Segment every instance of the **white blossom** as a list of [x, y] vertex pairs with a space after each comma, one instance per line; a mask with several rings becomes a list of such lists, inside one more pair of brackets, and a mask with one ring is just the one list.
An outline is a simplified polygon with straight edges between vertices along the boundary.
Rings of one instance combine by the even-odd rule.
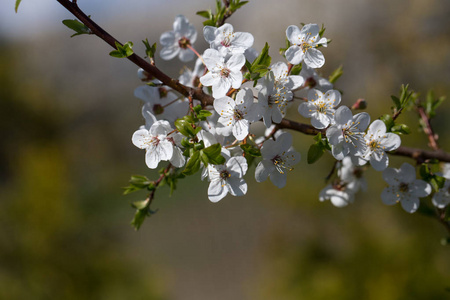
[[161, 50], [160, 55], [162, 59], [167, 60], [172, 59], [178, 55], [179, 59], [184, 62], [187, 62], [193, 60], [195, 56], [194, 52], [188, 48], [188, 45], [192, 45], [196, 40], [197, 36], [197, 32], [195, 28], [189, 21], [186, 17], [182, 15], [178, 15], [175, 19], [173, 26], [173, 31], [169, 31], [162, 34], [160, 38], [160, 43], [163, 47]]
[[294, 165], [300, 161], [300, 154], [294, 150], [290, 150], [292, 143], [292, 136], [288, 133], [284, 133], [279, 135], [276, 141], [270, 139], [264, 142], [261, 149], [261, 153], [263, 160], [256, 166], [255, 177], [257, 182], [261, 182], [266, 180], [268, 176], [273, 184], [280, 188], [284, 187], [286, 184], [287, 176], [286, 172], [292, 170]]
[[339, 91], [335, 90], [330, 90], [323, 94], [320, 90], [313, 89], [308, 92], [308, 101], [301, 103], [298, 109], [299, 113], [303, 116], [311, 119], [311, 123], [315, 128], [319, 129], [323, 129], [329, 126], [334, 121], [335, 107], [340, 103], [341, 99], [341, 95]]
[[287, 37], [291, 44], [291, 45], [285, 52], [286, 59], [292, 64], [296, 65], [303, 61], [311, 68], [319, 68], [323, 66], [325, 62], [325, 59], [322, 53], [316, 48], [320, 45], [327, 47], [327, 38], [320, 38], [319, 33], [320, 30], [318, 24], [307, 24], [302, 27], [301, 31], [296, 25], [292, 25], [287, 28], [286, 33]]
[[400, 202], [403, 209], [408, 212], [411, 213], [415, 212], [418, 208], [420, 204], [419, 198], [428, 196], [431, 192], [431, 186], [424, 181], [416, 178], [416, 171], [414, 167], [407, 163], [403, 163], [400, 169], [388, 168], [383, 171], [383, 179], [390, 185], [382, 191], [381, 197], [384, 204], [389, 205], [393, 205]]
[[386, 151], [392, 151], [400, 147], [401, 143], [401, 139], [397, 134], [391, 133], [386, 133], [386, 127], [383, 121], [379, 120], [375, 120], [369, 127], [367, 134], [365, 135], [366, 145], [367, 143], [366, 151], [362, 157], [365, 161], [370, 160], [370, 163], [375, 170], [380, 171], [385, 170], [389, 163], [389, 159], [385, 152]]
[[229, 193], [234, 196], [242, 196], [246, 194], [247, 190], [247, 184], [242, 177], [245, 175], [248, 167], [246, 159], [241, 156], [237, 157], [232, 157], [227, 160], [225, 164], [221, 165], [208, 165], [208, 177], [210, 181], [208, 192], [208, 197], [211, 202], [218, 202]]
[[318, 75], [314, 68], [312, 68], [305, 64], [302, 64], [302, 69], [299, 75], [303, 77], [305, 82], [305, 87], [309, 89], [314, 88], [319, 90], [323, 92], [333, 89], [333, 84], [331, 83], [326, 79]]
[[274, 123], [280, 123], [285, 115], [289, 96], [292, 100], [292, 92], [288, 89], [281, 85], [277, 85], [275, 79], [273, 72], [269, 72], [263, 79], [256, 87], [258, 91], [258, 103], [261, 105], [263, 121], [266, 127], [268, 128]]
[[332, 155], [338, 160], [342, 160], [345, 156], [358, 154], [363, 155], [366, 150], [365, 132], [370, 122], [370, 117], [366, 112], [359, 113], [354, 116], [349, 108], [344, 105], [336, 110], [335, 115], [335, 124], [331, 126], [327, 129], [326, 134], [329, 142], [332, 146]]
[[354, 202], [354, 194], [352, 190], [348, 189], [344, 186], [328, 184], [324, 189], [322, 189], [319, 195], [319, 200], [322, 202], [328, 200], [335, 206], [338, 207], [344, 207], [348, 205], [349, 204]]
[[140, 129], [135, 132], [132, 137], [132, 141], [135, 146], [141, 149], [145, 149], [146, 153], [145, 160], [148, 167], [152, 169], [156, 169], [160, 161], [169, 161], [176, 167], [181, 167], [185, 164], [185, 159], [180, 149], [176, 145], [182, 137], [177, 133], [171, 133], [173, 130], [168, 121], [161, 120], [154, 123], [150, 128], [150, 130], [144, 129]]
[[243, 77], [240, 69], [245, 65], [245, 56], [242, 54], [235, 54], [225, 61], [225, 59], [217, 50], [211, 49], [206, 49], [203, 55], [203, 59], [209, 72], [200, 78], [200, 82], [205, 86], [212, 86], [213, 96], [215, 98], [220, 98], [225, 96], [231, 87], [236, 89], [240, 87], [242, 82]]
[[291, 91], [300, 87], [306, 82], [303, 77], [299, 75], [289, 75], [288, 66], [283, 62], [278, 62], [270, 66], [270, 71], [272, 71], [274, 75], [275, 85], [277, 88], [281, 89], [281, 87], [285, 87], [289, 90], [290, 94], [287, 98], [287, 101], [290, 101], [292, 99], [293, 95]]
[[148, 111], [159, 119], [165, 119], [169, 121], [169, 122], [173, 122], [177, 119], [183, 116], [188, 112], [189, 108], [189, 104], [187, 100], [183, 97], [176, 94], [170, 89], [163, 87], [155, 87], [144, 85], [136, 88], [134, 92], [134, 96], [144, 101], [143, 112]]
[[231, 24], [227, 23], [218, 28], [210, 26], [205, 26], [203, 30], [204, 36], [206, 41], [210, 44], [210, 48], [218, 50], [223, 57], [226, 57], [233, 54], [242, 54], [253, 45], [254, 39], [253, 35], [249, 33], [245, 32], [234, 32]]
[[243, 140], [248, 135], [249, 131], [250, 123], [259, 120], [259, 106], [254, 102], [253, 93], [250, 88], [243, 88], [238, 93], [235, 100], [227, 96], [214, 100], [214, 108], [220, 116], [216, 126], [216, 132], [227, 137], [232, 133], [235, 138], [239, 140]]
[[363, 168], [356, 165], [352, 163], [352, 159], [350, 157], [346, 157], [341, 161], [341, 166], [338, 170], [338, 177], [348, 190], [354, 193], [358, 192], [361, 188], [365, 192], [367, 189], [367, 182], [363, 176], [364, 171]]
[[204, 75], [205, 70], [205, 66], [204, 66], [202, 61], [199, 57], [196, 61], [195, 65], [193, 70], [192, 70], [188, 68], [184, 68], [183, 72], [179, 77], [179, 82], [184, 85], [190, 87], [196, 87], [200, 84], [199, 78]]
[[432, 200], [433, 205], [438, 208], [442, 209], [446, 207], [446, 206], [450, 204], [450, 164], [446, 163], [443, 167], [443, 172], [442, 176], [446, 179], [443, 187], [441, 188], [433, 195]]

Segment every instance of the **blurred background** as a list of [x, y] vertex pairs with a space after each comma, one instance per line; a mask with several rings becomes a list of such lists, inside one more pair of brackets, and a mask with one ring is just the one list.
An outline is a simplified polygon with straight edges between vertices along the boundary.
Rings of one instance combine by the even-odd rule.
[[[130, 136], [143, 123], [140, 101], [133, 97], [133, 90], [141, 84], [136, 75], [137, 68], [128, 61], [109, 57], [110, 47], [94, 36], [69, 37], [73, 33], [60, 22], [73, 17], [54, 0], [23, 0], [18, 14], [14, 13], [14, 0], [0, 2], [0, 299], [377, 299], [450, 299], [450, 248], [439, 243], [447, 233], [437, 221], [418, 214], [409, 215], [398, 206], [389, 207], [381, 204], [380, 193], [386, 185], [377, 171], [368, 171], [369, 191], [357, 194], [356, 202], [343, 210], [317, 200], [333, 161], [328, 154], [313, 166], [307, 165], [305, 156], [313, 137], [295, 134], [295, 146], [304, 159], [288, 177], [288, 185], [280, 190], [269, 182], [257, 184], [253, 178], [254, 166], [248, 172], [249, 193], [244, 197], [227, 197], [215, 205], [207, 200], [207, 183], [194, 176], [182, 181], [171, 198], [167, 186], [158, 191], [153, 207], [160, 209], [136, 233], [129, 224], [134, 212], [129, 203], [146, 198], [144, 193], [121, 196], [131, 174], [142, 174], [155, 179], [158, 175], [145, 166], [143, 152], [132, 145]], [[269, 41], [274, 62], [280, 59], [278, 49], [284, 45], [286, 27], [303, 23], [324, 23], [327, 28], [325, 36], [333, 41], [323, 52], [327, 60], [320, 72], [326, 77], [342, 63], [345, 72], [335, 87], [344, 91], [343, 104], [350, 105], [358, 98], [366, 98], [372, 119], [390, 111], [390, 95], [397, 95], [401, 84], [406, 83], [424, 96], [430, 87], [439, 95], [450, 95], [450, 2], [446, 0], [303, 0], [253, 0], [229, 19], [236, 31], [246, 31], [254, 34], [257, 51]], [[136, 53], [144, 54], [143, 38], [156, 43], [161, 33], [170, 30], [176, 14], [185, 14], [200, 32], [195, 46], [201, 53], [206, 47], [202, 34], [202, 20], [194, 12], [214, 7], [214, 0], [190, 1], [172, 0], [122, 1], [78, 0], [79, 6], [105, 29], [122, 42], [134, 41]], [[433, 123], [443, 148], [450, 150], [449, 121], [450, 105], [447, 101]], [[415, 113], [405, 113], [399, 119], [411, 127], [413, 134], [402, 138], [403, 145], [426, 147], [427, 139], [418, 129]], [[181, 63], [175, 60], [166, 63], [158, 59], [156, 64], [173, 77], [178, 77]], [[294, 107], [289, 117], [304, 122]], [[399, 167], [404, 160], [392, 157], [391, 166]]]

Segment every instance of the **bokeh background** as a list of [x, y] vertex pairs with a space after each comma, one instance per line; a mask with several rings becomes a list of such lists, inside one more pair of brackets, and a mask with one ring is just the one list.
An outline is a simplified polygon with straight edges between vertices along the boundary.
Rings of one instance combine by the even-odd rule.
[[[385, 184], [378, 172], [368, 171], [369, 191], [358, 194], [355, 203], [343, 210], [317, 200], [333, 161], [329, 155], [310, 167], [304, 159], [289, 176], [287, 186], [280, 190], [268, 182], [257, 184], [252, 176], [254, 166], [248, 172], [249, 193], [244, 197], [227, 197], [215, 205], [207, 200], [207, 184], [195, 176], [182, 181], [171, 198], [167, 186], [158, 191], [154, 206], [160, 210], [136, 233], [129, 224], [134, 212], [129, 203], [144, 198], [145, 194], [121, 195], [130, 174], [143, 174], [154, 178], [158, 175], [145, 167], [144, 153], [131, 144], [131, 135], [143, 122], [140, 112], [141, 102], [133, 97], [133, 91], [140, 83], [136, 75], [137, 68], [128, 61], [109, 57], [110, 46], [93, 36], [69, 37], [73, 33], [60, 22], [71, 17], [55, 0], [23, 0], [18, 14], [14, 13], [14, 0], [1, 0], [0, 7], [0, 299], [388, 299], [450, 299], [450, 248], [439, 241], [448, 234], [436, 220], [417, 214], [409, 215], [398, 206], [383, 206], [379, 195]], [[446, 0], [302, 0], [253, 0], [229, 19], [237, 31], [248, 31], [254, 35], [256, 50], [269, 41], [274, 62], [279, 59], [278, 48], [284, 46], [285, 30], [291, 24], [324, 23], [327, 28], [325, 36], [334, 40], [324, 52], [327, 62], [320, 71], [327, 76], [342, 63], [345, 73], [335, 86], [344, 91], [343, 104], [350, 105], [358, 98], [366, 98], [372, 119], [390, 111], [390, 95], [398, 93], [400, 84], [407, 83], [423, 95], [432, 87], [438, 95], [450, 95], [450, 2]], [[214, 1], [148, 0], [78, 0], [79, 7], [122, 42], [134, 41], [136, 53], [144, 53], [141, 39], [157, 42], [161, 33], [171, 29], [176, 14], [184, 14], [196, 25], [199, 35], [196, 47], [200, 52], [207, 48], [201, 33], [201, 19], [194, 12], [214, 7]], [[450, 149], [449, 122], [450, 104], [445, 102], [433, 123], [444, 149]], [[403, 145], [426, 147], [427, 139], [418, 131], [415, 113], [404, 113], [400, 119], [412, 128], [413, 134], [402, 139]], [[295, 134], [295, 146], [305, 159], [312, 137]], [[176, 60], [167, 63], [157, 60], [158, 66], [174, 77], [178, 77], [180, 65]], [[403, 160], [393, 157], [391, 165], [398, 168]], [[289, 117], [302, 121], [295, 108]]]

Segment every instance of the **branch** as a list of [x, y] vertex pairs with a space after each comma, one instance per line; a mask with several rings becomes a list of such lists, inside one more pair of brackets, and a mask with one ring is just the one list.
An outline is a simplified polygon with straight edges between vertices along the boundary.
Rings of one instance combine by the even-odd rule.
[[[198, 88], [193, 88], [187, 87], [181, 84], [176, 80], [170, 77], [138, 55], [132, 54], [133, 55], [126, 57], [136, 65], [140, 67], [153, 76], [161, 81], [166, 85], [177, 91], [186, 97], [191, 95], [196, 99], [200, 100], [203, 106], [211, 105], [214, 102], [212, 96], [205, 94]], [[91, 30], [91, 32], [100, 38], [116, 50], [115, 42], [122, 44], [97, 24], [82, 11], [77, 5], [76, 1], [72, 2], [69, 0], [56, 0]]]
[[[212, 96], [206, 94], [199, 88], [191, 88], [180, 84], [177, 80], [170, 77], [138, 55], [134, 54], [127, 57], [131, 62], [143, 69], [154, 77], [158, 79], [184, 96], [193, 98], [201, 101], [203, 107], [213, 105], [214, 99]], [[76, 1], [64, 0], [56, 0], [91, 30], [91, 32], [103, 40], [116, 50], [115, 42], [120, 43], [85, 14], [78, 6]], [[450, 162], [450, 154], [441, 150], [429, 151], [418, 149], [405, 147], [401, 147], [389, 154], [408, 157], [412, 158], [419, 162], [423, 162], [427, 159], [437, 159], [444, 162]], [[319, 130], [310, 125], [296, 122], [284, 118], [278, 126], [279, 129], [289, 129], [309, 135], [316, 135], [319, 133], [325, 134], [325, 130]]]
[[425, 112], [424, 108], [418, 105], [417, 110], [421, 118], [425, 125], [424, 130], [424, 131], [428, 138], [429, 142], [429, 146], [434, 150], [439, 150], [439, 146], [438, 145], [436, 136], [431, 126], [430, 120]]

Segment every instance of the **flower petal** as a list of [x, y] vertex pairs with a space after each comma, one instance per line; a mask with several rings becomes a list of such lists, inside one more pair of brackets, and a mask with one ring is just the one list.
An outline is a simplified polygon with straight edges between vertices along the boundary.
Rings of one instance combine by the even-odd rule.
[[318, 51], [320, 50], [313, 48], [311, 48], [306, 51], [304, 58], [304, 61], [309, 67], [314, 68], [320, 68], [324, 65], [325, 61], [325, 58], [321, 51]]
[[228, 188], [224, 185], [222, 184], [222, 180], [215, 180], [210, 182], [208, 189], [208, 197], [210, 201], [215, 203], [219, 201], [226, 196], [228, 192]]

